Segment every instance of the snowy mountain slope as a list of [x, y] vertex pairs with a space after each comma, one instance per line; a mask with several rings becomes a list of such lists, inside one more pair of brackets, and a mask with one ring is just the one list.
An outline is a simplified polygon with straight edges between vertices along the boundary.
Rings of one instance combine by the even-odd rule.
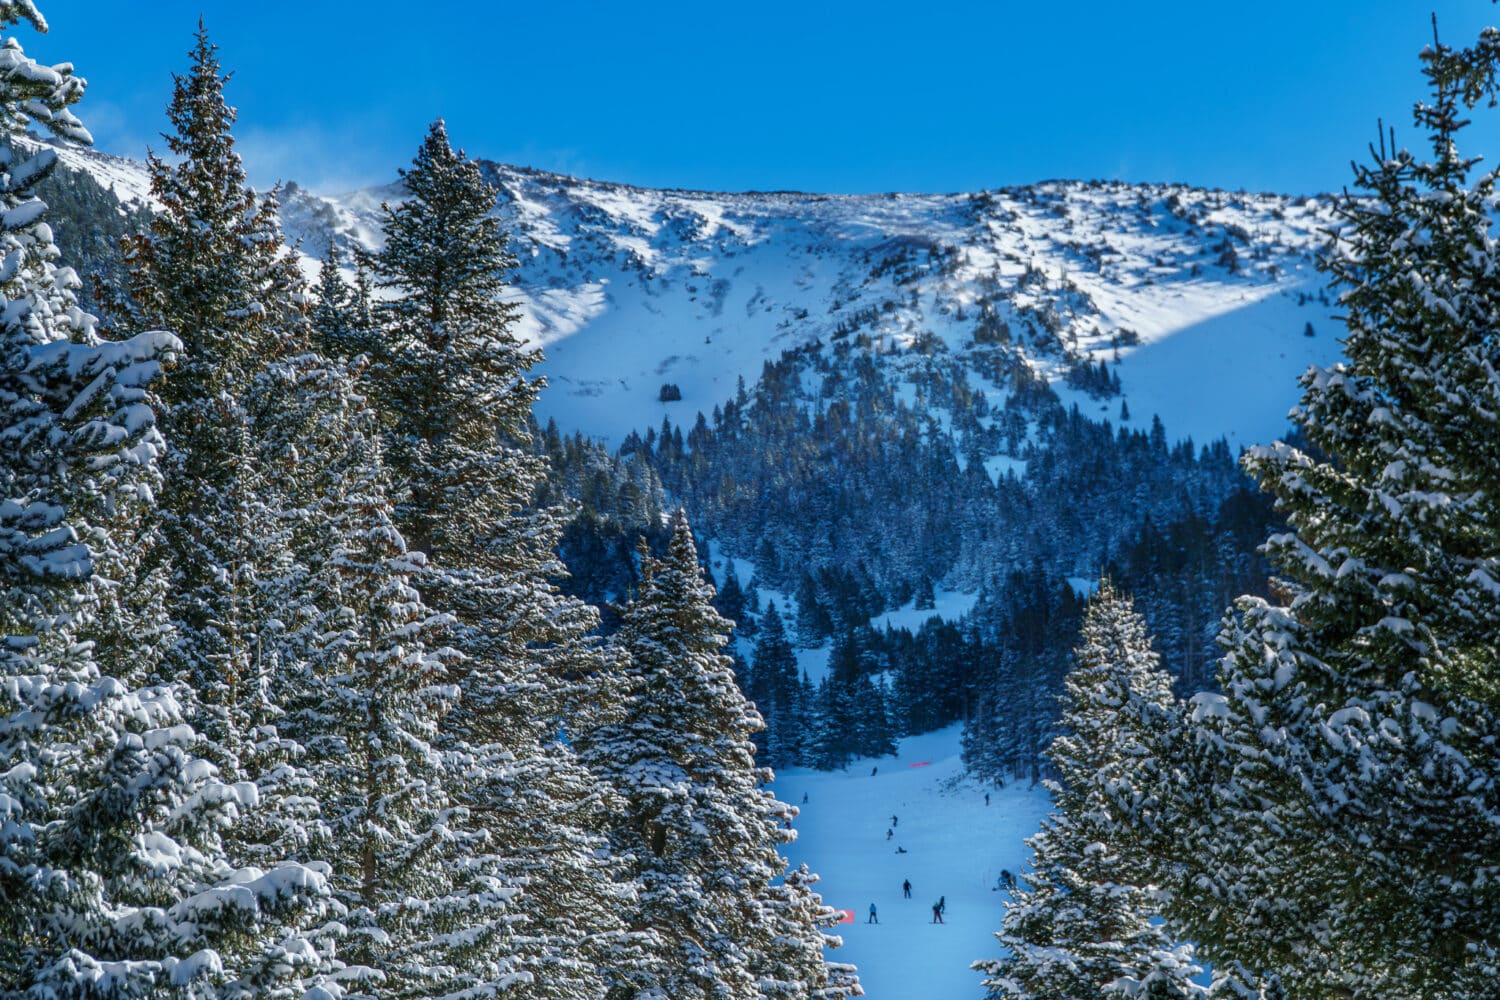
[[[895, 365], [915, 349], [965, 356], [979, 346], [1014, 348], [1070, 402], [1099, 418], [1117, 419], [1123, 401], [1140, 427], [1159, 413], [1170, 439], [1227, 437], [1234, 448], [1281, 434], [1303, 369], [1337, 356], [1333, 322], [1313, 260], [1331, 218], [1319, 201], [1158, 185], [1054, 182], [974, 194], [833, 196], [795, 193], [728, 194], [642, 189], [487, 163], [519, 261], [515, 291], [523, 307], [522, 333], [546, 350], [540, 418], [617, 444], [630, 431], [659, 425], [664, 415], [683, 425], [732, 395], [740, 378], [753, 385], [765, 362], [801, 345], [852, 336]], [[379, 242], [379, 205], [400, 198], [399, 184], [324, 198], [288, 182], [282, 193], [284, 227], [310, 257], [322, 256], [330, 240], [372, 248]], [[126, 200], [145, 200], [144, 165], [87, 150], [63, 149], [64, 164], [88, 171]], [[1067, 386], [1068, 368], [1101, 360], [1116, 368], [1122, 398], [1096, 398]], [[969, 382], [997, 405], [1009, 390], [986, 380], [976, 359]], [[667, 382], [682, 392], [681, 402], [659, 401]]]
[[[1316, 201], [1161, 186], [1059, 183], [970, 195], [821, 196], [789, 193], [737, 194], [644, 190], [489, 164], [520, 262], [517, 287], [525, 317], [522, 331], [547, 352], [542, 370], [553, 386], [540, 403], [540, 417], [612, 442], [670, 416], [680, 424], [731, 396], [740, 377], [753, 384], [764, 362], [805, 343], [863, 335], [874, 352], [965, 351], [979, 343], [1012, 343], [1071, 400], [1111, 418], [1120, 407], [1067, 392], [1062, 380], [1070, 364], [1118, 360], [1124, 400], [1139, 421], [1159, 412], [1172, 439], [1229, 437], [1234, 446], [1278, 435], [1302, 369], [1336, 352], [1332, 337], [1303, 337], [1304, 328], [1332, 329], [1312, 260], [1329, 219]], [[312, 249], [334, 238], [369, 244], [379, 200], [399, 193], [387, 188], [320, 201], [300, 190], [288, 192], [288, 226]], [[976, 373], [970, 382], [997, 403], [1007, 392]], [[659, 401], [667, 382], [681, 390], [682, 402]]]
[[89, 174], [104, 190], [113, 192], [122, 203], [150, 204], [150, 187], [146, 164], [142, 161], [113, 155], [89, 148], [26, 135], [16, 140], [24, 148], [30, 150], [46, 146], [57, 151], [62, 168]]
[[[833, 956], [857, 964], [869, 1000], [980, 1000], [981, 976], [968, 968], [971, 961], [998, 956], [1000, 947], [993, 935], [1000, 925], [1007, 892], [995, 889], [1001, 870], [1018, 873], [1030, 854], [1022, 841], [1036, 831], [1051, 802], [1045, 791], [1013, 783], [1003, 788], [983, 787], [964, 776], [959, 757], [959, 726], [901, 741], [896, 757], [853, 761], [845, 771], [821, 772], [797, 767], [779, 772], [771, 788], [779, 798], [799, 806], [798, 837], [784, 852], [794, 864], [804, 862], [823, 878], [817, 887], [828, 905], [854, 911], [855, 921], [837, 928], [845, 943]], [[932, 905], [942, 896], [948, 904], [943, 925], [932, 924]], [[876, 904], [879, 924], [867, 924], [870, 904]], [[912, 899], [903, 898], [902, 882], [912, 883]]]

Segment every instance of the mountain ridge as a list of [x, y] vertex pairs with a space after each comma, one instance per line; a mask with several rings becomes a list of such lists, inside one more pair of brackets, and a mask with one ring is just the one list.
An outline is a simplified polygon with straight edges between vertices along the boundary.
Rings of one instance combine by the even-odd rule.
[[[1121, 401], [1142, 421], [1159, 413], [1173, 438], [1228, 438], [1235, 447], [1270, 439], [1295, 397], [1295, 377], [1310, 363], [1332, 360], [1331, 338], [1296, 336], [1331, 324], [1314, 257], [1335, 222], [1321, 199], [1164, 184], [1056, 180], [970, 193], [827, 194], [803, 192], [716, 192], [656, 188], [587, 179], [480, 159], [518, 258], [514, 287], [524, 315], [519, 333], [546, 351], [540, 370], [551, 382], [538, 417], [614, 444], [674, 413], [712, 410], [788, 349], [854, 336], [880, 355], [938, 349], [961, 357], [988, 346], [1012, 350], [1064, 399], [1100, 419], [1118, 413]], [[283, 223], [310, 272], [331, 241], [347, 249], [379, 246], [379, 205], [400, 199], [399, 182], [328, 197], [287, 181], [281, 192]], [[149, 201], [144, 162], [59, 144], [63, 166], [88, 172], [125, 201]], [[1180, 405], [1170, 384], [1196, 366], [1198, 404]], [[998, 404], [1006, 392], [981, 376], [981, 363], [968, 365], [976, 389]], [[1237, 351], [1254, 357], [1225, 371], [1212, 366]], [[1114, 365], [1103, 381], [1081, 370]], [[1248, 394], [1246, 407], [1225, 405]]]

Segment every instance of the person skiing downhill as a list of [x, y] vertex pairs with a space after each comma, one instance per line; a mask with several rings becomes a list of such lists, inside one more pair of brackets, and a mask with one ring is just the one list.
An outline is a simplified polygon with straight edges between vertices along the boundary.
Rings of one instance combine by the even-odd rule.
[[943, 918], [943, 906], [941, 902], [933, 904], [932, 908], [933, 918], [931, 922], [935, 924], [944, 923]]
[[904, 898], [911, 898], [912, 895], [911, 890], [911, 884], [909, 879], [903, 881], [903, 890]]

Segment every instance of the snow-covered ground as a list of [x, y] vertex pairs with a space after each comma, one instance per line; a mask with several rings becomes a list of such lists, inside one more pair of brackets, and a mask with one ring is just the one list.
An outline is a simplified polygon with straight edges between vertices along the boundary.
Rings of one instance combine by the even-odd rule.
[[954, 622], [971, 612], [977, 600], [978, 593], [937, 589], [933, 608], [918, 610], [914, 600], [900, 608], [875, 617], [871, 623], [875, 628], [904, 628], [916, 633], [930, 618], [937, 617], [948, 622]]
[[[855, 912], [855, 922], [838, 928], [846, 943], [831, 956], [857, 965], [870, 1000], [981, 1000], [981, 977], [968, 967], [976, 959], [999, 956], [999, 945], [993, 935], [1000, 925], [1006, 892], [994, 890], [1002, 868], [1017, 873], [1030, 854], [1023, 840], [1035, 832], [1051, 804], [1044, 791], [1013, 783], [999, 790], [965, 777], [959, 758], [960, 726], [900, 741], [898, 756], [854, 761], [845, 771], [821, 772], [799, 768], [781, 770], [771, 788], [780, 799], [798, 806], [797, 840], [784, 850], [793, 863], [805, 862], [823, 878], [818, 887], [828, 905]], [[932, 904], [946, 898], [945, 923], [932, 924]], [[879, 925], [866, 923], [871, 902], [878, 908]], [[912, 899], [903, 898], [902, 881], [912, 883]]]

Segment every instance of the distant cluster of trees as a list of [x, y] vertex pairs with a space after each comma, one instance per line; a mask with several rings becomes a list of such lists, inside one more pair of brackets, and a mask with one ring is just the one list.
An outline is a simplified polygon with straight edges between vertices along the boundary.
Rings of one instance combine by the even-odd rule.
[[[1159, 420], [1144, 428], [1112, 427], [1065, 408], [1011, 347], [977, 345], [960, 357], [941, 351], [886, 360], [841, 340], [831, 350], [815, 342], [767, 364], [760, 379], [685, 428], [672, 422], [627, 436], [615, 460], [639, 481], [648, 470], [667, 495], [680, 498], [724, 549], [750, 556], [755, 578], [748, 586], [727, 570], [720, 574], [722, 611], [750, 634], [766, 611], [758, 591], [771, 588], [792, 597], [787, 627], [803, 649], [827, 645], [835, 662], [854, 665], [771, 693], [754, 679], [765, 675], [748, 640], [739, 644], [746, 690], [768, 718], [768, 761], [837, 767], [850, 753], [810, 752], [809, 733], [879, 733], [866, 746], [963, 720], [968, 723], [969, 766], [992, 777], [1037, 773], [1049, 737], [1080, 611], [1065, 578], [1111, 572], [1125, 585], [1151, 584], [1144, 607], [1175, 673], [1194, 690], [1209, 683], [1214, 659], [1213, 626], [1223, 605], [1237, 593], [1263, 593], [1267, 567], [1256, 548], [1279, 522], [1268, 501], [1250, 488], [1223, 440], [1198, 450], [1189, 440], [1171, 445]], [[909, 602], [929, 609], [936, 583], [981, 593], [973, 611], [963, 623], [935, 623], [920, 631], [870, 629], [870, 619]], [[976, 368], [1011, 390], [996, 408], [970, 387], [968, 372]], [[985, 464], [993, 454], [1008, 455], [1009, 472], [992, 477]], [[1117, 377], [1101, 364], [1087, 369], [1107, 384]], [[590, 580], [597, 570], [569, 563]]]

